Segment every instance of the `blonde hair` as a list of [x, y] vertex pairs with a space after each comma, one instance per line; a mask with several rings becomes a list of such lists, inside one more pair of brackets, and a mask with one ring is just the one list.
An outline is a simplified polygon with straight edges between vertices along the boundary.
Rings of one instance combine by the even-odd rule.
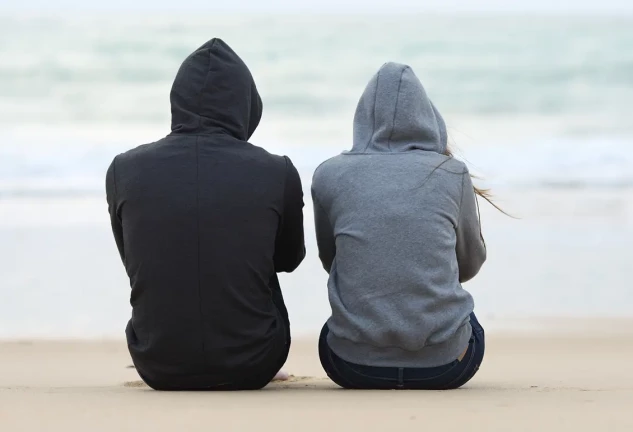
[[[506, 212], [496, 204], [493, 200], [493, 196], [489, 189], [484, 189], [474, 186], [474, 191], [476, 195], [484, 199], [496, 209], [507, 216], [514, 217]], [[451, 150], [447, 144], [446, 149], [443, 154], [449, 158], [453, 158], [454, 156]], [[471, 178], [477, 179], [478, 177], [471, 174]]]

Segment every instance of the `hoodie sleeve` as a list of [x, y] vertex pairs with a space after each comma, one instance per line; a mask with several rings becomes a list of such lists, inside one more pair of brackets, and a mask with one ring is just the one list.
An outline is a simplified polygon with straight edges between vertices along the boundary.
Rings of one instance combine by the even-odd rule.
[[122, 222], [117, 211], [117, 191], [115, 174], [116, 176], [116, 157], [107, 170], [106, 179], [106, 195], [112, 230], [117, 247], [122, 260], [125, 264]]
[[306, 254], [304, 238], [303, 221], [303, 194], [300, 176], [289, 158], [285, 156], [286, 166], [286, 175], [284, 191], [284, 195], [283, 212], [275, 246], [274, 263], [276, 272], [291, 272], [295, 270], [303, 260]]
[[457, 230], [457, 240], [456, 251], [459, 270], [459, 279], [462, 283], [470, 280], [476, 276], [486, 259], [486, 246], [481, 231], [478, 206], [473, 186], [469, 172], [466, 169], [462, 178], [462, 192]]
[[319, 253], [319, 257], [322, 263], [323, 267], [329, 274], [336, 254], [336, 249], [334, 232], [327, 213], [318, 199], [313, 188], [312, 191], [312, 195], [314, 212], [315, 228]]

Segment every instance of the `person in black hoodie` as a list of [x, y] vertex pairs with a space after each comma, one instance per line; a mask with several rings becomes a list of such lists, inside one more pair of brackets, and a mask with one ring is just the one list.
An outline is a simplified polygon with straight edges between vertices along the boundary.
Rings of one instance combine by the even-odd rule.
[[305, 256], [303, 225], [303, 195], [300, 177], [289, 158], [273, 155], [247, 142], [257, 127], [262, 114], [262, 103], [250, 71], [234, 51], [220, 39], [212, 39], [189, 56], [180, 67], [170, 94], [172, 118], [171, 133], [159, 141], [141, 146], [115, 157], [106, 174], [106, 193], [114, 238], [131, 283], [132, 316], [126, 328], [128, 347], [138, 373], [149, 386], [158, 390], [237, 390], [262, 388], [270, 382], [286, 361], [290, 344], [290, 326], [276, 273], [295, 271]]

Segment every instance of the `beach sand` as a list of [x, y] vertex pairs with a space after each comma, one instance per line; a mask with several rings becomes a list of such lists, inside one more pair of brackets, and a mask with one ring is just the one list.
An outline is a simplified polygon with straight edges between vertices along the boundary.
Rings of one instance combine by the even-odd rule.
[[300, 338], [294, 342], [286, 370], [295, 376], [289, 382], [275, 383], [259, 392], [216, 393], [206, 392], [168, 393], [152, 391], [139, 381], [123, 341], [9, 341], [0, 343], [0, 430], [5, 431], [199, 431], [392, 431], [397, 430], [478, 431], [633, 431], [633, 320], [553, 320], [529, 331], [515, 331], [488, 333], [486, 358], [478, 375], [463, 389], [445, 392], [383, 391], [348, 391], [339, 389], [326, 378], [318, 362], [315, 338]]

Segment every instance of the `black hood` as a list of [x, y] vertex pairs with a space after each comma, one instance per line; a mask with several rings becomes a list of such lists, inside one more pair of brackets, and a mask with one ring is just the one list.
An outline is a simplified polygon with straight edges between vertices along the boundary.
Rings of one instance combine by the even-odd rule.
[[172, 118], [172, 132], [197, 134], [222, 131], [238, 139], [246, 141], [250, 138], [258, 125], [262, 114], [262, 102], [250, 71], [238, 55], [223, 40], [214, 38], [192, 53], [182, 64], [175, 79], [170, 95]]

